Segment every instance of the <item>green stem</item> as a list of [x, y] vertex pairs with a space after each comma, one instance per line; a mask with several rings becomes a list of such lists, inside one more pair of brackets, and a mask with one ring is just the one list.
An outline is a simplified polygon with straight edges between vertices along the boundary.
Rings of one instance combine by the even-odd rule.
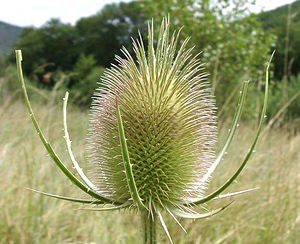
[[157, 244], [157, 218], [155, 214], [154, 213], [152, 218], [151, 214], [149, 217], [149, 213], [148, 211], [144, 211], [142, 212], [143, 230], [143, 238], [144, 244]]

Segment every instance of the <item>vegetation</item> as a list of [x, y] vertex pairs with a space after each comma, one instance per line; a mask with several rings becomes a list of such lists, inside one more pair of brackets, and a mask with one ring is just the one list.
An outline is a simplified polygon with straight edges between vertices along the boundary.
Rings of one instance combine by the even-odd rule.
[[300, 21], [300, 1], [298, 0], [289, 5], [285, 5], [274, 10], [262, 13], [258, 16], [265, 30], [272, 32], [276, 36], [276, 40], [275, 47], [277, 50], [277, 54], [274, 60], [274, 65], [275, 77], [280, 80], [285, 75], [297, 75], [300, 71], [300, 52], [299, 48], [300, 42], [300, 27], [299, 29]]
[[[210, 75], [210, 80], [213, 86], [217, 100], [217, 104], [220, 109], [227, 98], [223, 94], [231, 94], [237, 85], [243, 80], [250, 80], [258, 83], [262, 79], [263, 75], [261, 67], [265, 66], [272, 41], [272, 36], [267, 32], [263, 31], [260, 24], [255, 15], [251, 14], [247, 8], [251, 1], [247, 0], [241, 1], [223, 0], [213, 1], [199, 0], [177, 1], [175, 5], [173, 0], [158, 0], [154, 1], [144, 1], [143, 9], [147, 11], [147, 16], [152, 16], [157, 24], [160, 19], [169, 14], [176, 25], [184, 25], [182, 32], [184, 37], [191, 36], [191, 45], [195, 46], [194, 51], [196, 53], [203, 52], [202, 60], [206, 63], [206, 69]], [[226, 106], [234, 105], [231, 103]]]
[[[261, 68], [266, 62], [272, 38], [266, 31], [264, 33], [254, 15], [250, 15], [245, 7], [248, 1], [240, 2], [219, 0], [217, 4], [212, 4], [208, 1], [198, 0], [196, 5], [193, 1], [180, 1], [179, 5], [174, 5], [173, 1], [150, 1], [114, 4], [107, 5], [96, 15], [80, 19], [74, 27], [56, 20], [50, 20], [40, 28], [27, 28], [23, 31], [19, 42], [16, 47], [23, 50], [24, 56], [28, 57], [28, 64], [24, 65], [25, 74], [33, 76], [33, 72], [38, 75], [38, 81], [49, 84], [48, 80], [37, 73], [47, 73], [57, 70], [73, 73], [77, 71], [75, 66], [81, 55], [92, 55], [95, 59], [95, 66], [109, 67], [111, 63], [115, 63], [114, 56], [121, 55], [120, 48], [124, 45], [132, 55], [131, 38], [136, 38], [139, 30], [143, 33], [147, 27], [146, 20], [153, 18], [158, 26], [163, 17], [170, 14], [172, 21], [177, 28], [184, 26], [182, 33], [182, 42], [187, 36], [192, 36], [189, 46], [195, 46], [193, 53], [196, 54], [205, 50], [201, 58], [206, 64], [205, 68], [210, 73], [219, 108], [225, 101], [224, 93], [230, 93], [239, 82], [244, 79], [260, 80], [262, 76]], [[70, 89], [73, 84], [80, 85], [79, 79], [72, 77], [67, 85]], [[231, 5], [235, 6], [232, 11], [226, 11]], [[51, 79], [50, 84], [54, 85], [55, 80]], [[42, 64], [42, 72], [40, 68]]]
[[[45, 25], [40, 28], [28, 27], [23, 30], [19, 40], [15, 47], [22, 50], [28, 61], [24, 66], [25, 73], [41, 87], [51, 89], [57, 82], [62, 81], [56, 85], [60, 88], [68, 88], [75, 103], [86, 107], [90, 105], [90, 98], [91, 92], [96, 86], [92, 79], [101, 83], [100, 78], [104, 67], [109, 67], [111, 63], [115, 63], [114, 56], [118, 55], [122, 56], [120, 49], [124, 45], [132, 55], [131, 42], [131, 37], [136, 38], [139, 30], [144, 34], [147, 27], [147, 20], [153, 18], [157, 25], [163, 17], [169, 14], [175, 27], [184, 26], [182, 33], [182, 40], [186, 37], [191, 35], [190, 45], [195, 46], [194, 53], [203, 52], [201, 59], [205, 62], [216, 97], [220, 117], [231, 112], [234, 105], [232, 98], [236, 95], [236, 86], [242, 80], [246, 79], [256, 83], [252, 90], [263, 91], [261, 80], [263, 76], [262, 69], [272, 48], [277, 50], [274, 60], [274, 75], [278, 84], [284, 78], [283, 74], [287, 73], [287, 80], [291, 75], [296, 76], [298, 72], [298, 19], [297, 11], [300, 1], [295, 2], [290, 13], [287, 6], [258, 15], [251, 14], [247, 8], [252, 1], [248, 0], [238, 1], [219, 0], [213, 3], [205, 0], [189, 1], [179, 1], [175, 3], [171, 0], [166, 1], [157, 0], [153, 1], [133, 2], [107, 5], [95, 15], [81, 19], [73, 26], [63, 23], [56, 19], [49, 20]], [[281, 100], [273, 103], [272, 111], [278, 111], [289, 102], [289, 98], [296, 94], [288, 93], [287, 82], [282, 85], [273, 84], [274, 94], [280, 94]], [[261, 100], [254, 96], [247, 106], [246, 118], [257, 118], [257, 110]], [[286, 44], [287, 24], [290, 18], [288, 45]], [[14, 55], [9, 59], [14, 63]], [[277, 91], [280, 86], [284, 90]], [[85, 69], [84, 73], [80, 72]]]
[[9, 54], [9, 52], [13, 46], [17, 41], [22, 30], [20, 27], [8, 24], [1, 21], [0, 22], [0, 59]]
[[[83, 206], [48, 198], [26, 190], [27, 187], [58, 194], [76, 196], [80, 195], [58, 170], [40, 144], [24, 108], [24, 101], [15, 100], [5, 107], [2, 99], [0, 110], [1, 114], [0, 155], [0, 191], [1, 195], [0, 202], [0, 243], [76, 243], [80, 242], [89, 243], [135, 243], [135, 237], [140, 234], [136, 227], [141, 221], [133, 214], [123, 211], [121, 215], [117, 212], [89, 212], [77, 210]], [[279, 130], [273, 128], [260, 142], [256, 152], [238, 181], [228, 191], [236, 191], [250, 187], [261, 187], [257, 191], [242, 195], [228, 208], [219, 215], [203, 221], [196, 221], [182, 220], [181, 222], [187, 229], [187, 235], [180, 231], [171, 217], [165, 216], [170, 233], [175, 243], [243, 243], [247, 244], [274, 243], [297, 243], [299, 236], [300, 219], [299, 212], [299, 160], [300, 154], [299, 150], [300, 138], [289, 125]], [[48, 138], [64, 161], [71, 165], [66, 156], [62, 128], [62, 100], [55, 106], [35, 99], [34, 109]], [[244, 145], [249, 145], [254, 125], [250, 123], [239, 127], [239, 134], [233, 142], [232, 148], [216, 173], [209, 192], [219, 186], [234, 170], [240, 161], [242, 156], [249, 148]], [[69, 106], [68, 117], [70, 121], [69, 131], [73, 140], [73, 147], [75, 155], [85, 170], [87, 167], [85, 156], [85, 140], [87, 132], [87, 112], [80, 110], [76, 107]], [[220, 122], [220, 146], [227, 132], [228, 123]], [[217, 201], [212, 203], [209, 209], [215, 209], [224, 205]], [[55, 95], [48, 93], [48, 98]], [[161, 243], [167, 242], [165, 237]]]
[[[52, 18], [40, 28], [28, 27], [23, 30], [15, 47], [22, 49], [26, 61], [24, 65], [29, 93], [35, 110], [47, 137], [63, 160], [71, 167], [65, 153], [62, 118], [56, 111], [61, 111], [62, 98], [66, 90], [70, 91], [71, 105], [68, 110], [68, 120], [72, 121], [69, 128], [73, 141], [74, 154], [85, 170], [88, 169], [85, 150], [88, 118], [88, 108], [95, 88], [103, 85], [100, 77], [114, 59], [114, 54], [122, 56], [120, 49], [124, 45], [132, 55], [130, 36], [138, 37], [137, 28], [144, 34], [147, 27], [147, 20], [154, 16], [154, 24], [168, 13], [176, 28], [184, 25], [181, 36], [193, 36], [190, 42], [195, 52], [202, 51], [201, 59], [206, 62], [206, 70], [210, 72], [209, 80], [213, 85], [218, 100], [219, 128], [219, 148], [228, 133], [229, 123], [242, 81], [251, 78], [246, 104], [246, 114], [243, 118], [243, 125], [238, 128], [239, 134], [233, 142], [232, 148], [216, 172], [208, 193], [217, 188], [232, 174], [249, 148], [252, 139], [251, 135], [257, 123], [259, 109], [262, 105], [264, 85], [261, 81], [265, 64], [272, 49], [276, 48], [270, 91], [267, 122], [255, 154], [236, 184], [232, 185], [228, 193], [254, 187], [261, 187], [258, 191], [242, 195], [237, 201], [218, 216], [202, 221], [179, 220], [187, 229], [187, 234], [181, 233], [171, 217], [166, 214], [164, 217], [174, 243], [296, 243], [299, 239], [300, 218], [299, 213], [299, 142], [300, 92], [298, 34], [300, 1], [295, 1], [291, 9], [287, 6], [257, 16], [249, 14], [246, 5], [252, 1], [200, 0], [176, 0], [177, 5], [171, 0], [144, 1], [107, 5], [95, 15], [81, 19], [73, 26]], [[40, 145], [26, 114], [16, 73], [14, 57], [9, 57], [7, 62], [0, 58], [0, 209], [0, 243], [124, 243], [135, 243], [140, 230], [131, 227], [141, 224], [133, 213], [108, 213], [86, 212], [78, 210], [82, 206], [47, 198], [23, 189], [27, 187], [63, 195], [80, 196], [58, 171]], [[225, 205], [215, 201], [205, 208], [216, 209]], [[162, 243], [167, 242], [167, 237], [163, 236]], [[148, 42], [142, 39], [146, 47]], [[229, 9], [228, 4], [235, 7]]]

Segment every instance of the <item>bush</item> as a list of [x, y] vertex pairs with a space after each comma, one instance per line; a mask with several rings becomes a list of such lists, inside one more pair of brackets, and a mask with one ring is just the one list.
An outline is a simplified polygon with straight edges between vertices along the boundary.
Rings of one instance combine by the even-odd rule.
[[[300, 115], [300, 73], [299, 75], [290, 77], [290, 81], [289, 79], [288, 84], [286, 87], [283, 81], [279, 82], [275, 82], [275, 84], [271, 87], [269, 104], [268, 108], [270, 116], [272, 117], [279, 113], [279, 111], [282, 111], [282, 115], [283, 115], [288, 119], [294, 119], [299, 117]], [[287, 99], [284, 99], [284, 93], [288, 94], [287, 95]]]
[[70, 97], [72, 102], [78, 105], [83, 106], [88, 106], [90, 105], [92, 100], [91, 98], [94, 93], [95, 89], [101, 85], [100, 77], [103, 73], [105, 68], [101, 67], [93, 67], [88, 74], [87, 73], [84, 77], [81, 75], [74, 78], [76, 79], [70, 89]]
[[0, 97], [3, 98], [9, 95], [16, 93], [21, 89], [18, 79], [16, 68], [14, 65], [9, 65], [1, 70], [0, 77]]

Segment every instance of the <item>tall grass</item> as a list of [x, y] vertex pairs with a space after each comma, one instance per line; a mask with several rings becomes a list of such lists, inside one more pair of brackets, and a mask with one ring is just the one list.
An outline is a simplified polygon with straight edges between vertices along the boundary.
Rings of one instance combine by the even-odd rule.
[[[139, 219], [127, 212], [100, 212], [88, 212], [77, 210], [82, 206], [66, 202], [48, 198], [29, 191], [24, 188], [27, 187], [63, 195], [78, 196], [79, 192], [74, 192], [69, 182], [58, 170], [46, 153], [33, 129], [22, 101], [17, 100], [5, 107], [0, 120], [0, 243], [110, 243], [136, 243], [136, 237], [139, 231], [136, 227], [139, 223]], [[206, 220], [202, 220], [195, 222], [185, 220], [181, 222], [187, 229], [188, 234], [183, 234], [176, 224], [166, 216], [171, 234], [175, 243], [295, 243], [300, 240], [300, 166], [299, 162], [300, 156], [300, 134], [295, 134], [288, 130], [270, 130], [269, 134], [261, 140], [251, 161], [238, 179], [239, 183], [230, 187], [231, 191], [259, 186], [260, 190], [236, 197], [234, 204], [219, 215]], [[220, 185], [236, 169], [251, 141], [255, 124], [249, 123], [243, 124], [227, 156], [220, 166], [209, 191]], [[67, 162], [62, 128], [61, 107], [35, 102], [34, 108], [49, 139], [64, 161]], [[85, 138], [88, 120], [87, 113], [70, 106], [69, 111], [69, 129], [74, 142], [74, 152], [85, 169]], [[220, 123], [220, 141], [227, 132], [227, 126]], [[212, 210], [221, 205], [216, 201], [206, 207]]]

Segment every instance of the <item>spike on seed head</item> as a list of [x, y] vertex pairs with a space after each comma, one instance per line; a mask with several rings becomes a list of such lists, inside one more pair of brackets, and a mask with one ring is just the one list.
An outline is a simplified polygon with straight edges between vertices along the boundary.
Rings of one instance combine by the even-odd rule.
[[165, 19], [162, 24], [156, 46], [154, 46], [153, 26], [149, 25], [148, 34], [148, 49], [146, 53], [142, 40], [133, 41], [133, 47], [136, 58], [136, 62], [125, 48], [121, 49], [126, 58], [116, 57], [118, 64], [107, 70], [102, 78], [104, 86], [96, 91], [93, 101], [90, 116], [89, 141], [88, 143], [92, 174], [96, 185], [103, 190], [103, 194], [112, 199], [127, 201], [131, 196], [127, 183], [122, 160], [116, 111], [118, 105], [121, 111], [132, 169], [138, 192], [145, 205], [152, 209], [151, 204], [162, 207], [184, 203], [188, 203], [190, 198], [199, 198], [202, 194], [207, 182], [201, 182], [202, 178], [213, 161], [215, 156], [216, 131], [215, 104], [198, 56], [192, 57], [192, 49], [187, 47], [187, 39], [180, 47], [178, 43], [179, 32], [170, 35], [169, 22]]

